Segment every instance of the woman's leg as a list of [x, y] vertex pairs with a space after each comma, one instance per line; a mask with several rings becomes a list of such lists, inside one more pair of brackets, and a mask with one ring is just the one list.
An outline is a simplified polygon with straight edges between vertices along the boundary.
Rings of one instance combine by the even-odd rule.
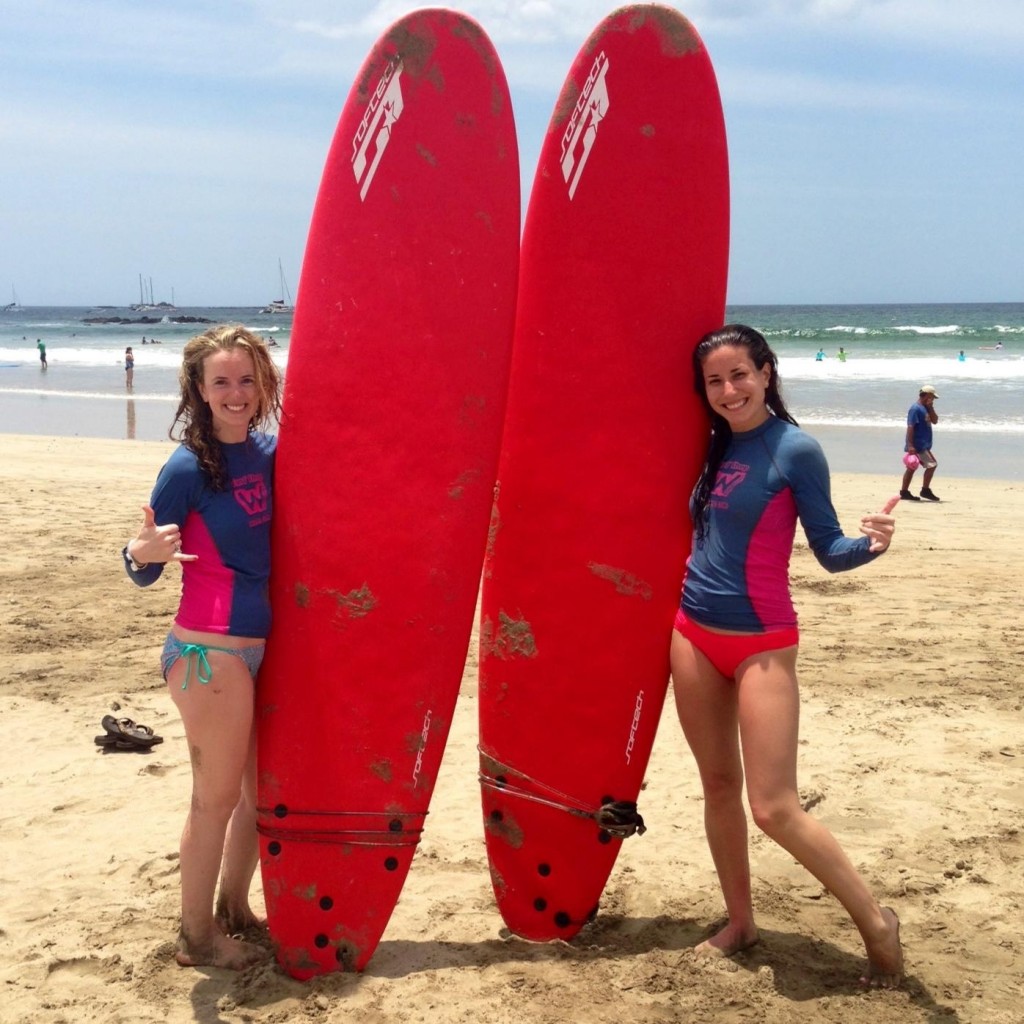
[[[197, 682], [194, 671], [185, 690], [181, 689], [188, 669], [184, 658], [175, 662], [168, 675], [169, 691], [182, 717], [191, 758], [193, 781], [192, 799], [181, 840], [180, 855], [182, 919], [177, 960], [186, 967], [203, 964], [240, 969], [266, 956], [262, 948], [223, 935], [214, 918], [213, 905], [217, 881], [225, 855], [225, 840], [229, 824], [242, 797], [243, 779], [253, 748], [253, 681], [243, 661], [234, 655], [210, 651], [211, 680], [207, 685]], [[237, 863], [225, 869], [236, 892], [241, 883], [238, 853], [231, 856]]]
[[758, 937], [751, 900], [747, 826], [743, 802], [743, 768], [739, 749], [736, 689], [733, 682], [720, 674], [705, 656], [677, 631], [672, 631], [671, 662], [674, 693], [679, 719], [699, 770], [705, 798], [705, 827], [709, 845], [721, 886], [729, 920], [724, 929], [697, 947], [697, 952], [729, 956], [754, 944]]
[[797, 785], [797, 757], [799, 726], [799, 694], [796, 673], [797, 647], [765, 652], [742, 663], [737, 671], [738, 713], [748, 796], [753, 817], [758, 827], [799, 861], [812, 874], [840, 901], [855, 923], [865, 943], [870, 964], [862, 982], [880, 987], [896, 987], [903, 971], [896, 915], [890, 910], [881, 908], [834, 837], [820, 821], [805, 812], [800, 802]]
[[241, 794], [228, 825], [221, 870], [220, 889], [216, 907], [216, 919], [222, 930], [228, 935], [265, 923], [250, 909], [249, 896], [251, 884], [259, 859], [256, 825], [256, 772], [255, 729], [251, 729], [249, 750], [243, 775]]

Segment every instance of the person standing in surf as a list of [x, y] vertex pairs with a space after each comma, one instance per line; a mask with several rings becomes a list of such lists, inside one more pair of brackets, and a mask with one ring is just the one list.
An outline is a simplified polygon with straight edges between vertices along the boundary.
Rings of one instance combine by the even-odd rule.
[[871, 987], [896, 988], [903, 973], [898, 919], [894, 911], [880, 906], [830, 831], [802, 808], [797, 783], [799, 696], [796, 668], [799, 634], [789, 589], [788, 568], [798, 517], [817, 558], [830, 572], [848, 570], [874, 560], [888, 548], [894, 532], [893, 497], [881, 512], [862, 517], [858, 539], [844, 537], [831, 501], [828, 466], [818, 443], [799, 428], [782, 400], [775, 356], [760, 333], [744, 325], [728, 325], [703, 337], [694, 354], [695, 385], [713, 421], [707, 457], [690, 502], [695, 532], [671, 644], [671, 669], [678, 715], [699, 770], [705, 798], [705, 828], [729, 917], [725, 926], [696, 949], [703, 955], [730, 956], [758, 942], [751, 891], [744, 783], [754, 823], [808, 869], [844, 906], [863, 937], [869, 962], [861, 983]]
[[[920, 390], [918, 400], [908, 410], [905, 451], [909, 455], [916, 455], [917, 461], [909, 461], [901, 482], [900, 499], [915, 501], [923, 499], [936, 502], [941, 500], [931, 489], [930, 485], [938, 464], [932, 451], [933, 427], [939, 420], [933, 404], [939, 396], [932, 385], [924, 385]], [[908, 489], [918, 466], [924, 466], [924, 474], [919, 498]]]
[[239, 970], [267, 956], [262, 946], [233, 936], [261, 923], [249, 905], [249, 890], [258, 860], [255, 801], [254, 685], [270, 627], [268, 589], [275, 438], [263, 431], [280, 413], [280, 376], [261, 338], [241, 326], [214, 327], [185, 344], [180, 378], [181, 398], [169, 435], [180, 443], [160, 472], [138, 533], [122, 552], [129, 578], [142, 587], [155, 582], [169, 561], [182, 564], [181, 601], [161, 657], [163, 675], [183, 721], [192, 763], [193, 794], [180, 845], [181, 922], [176, 959], [183, 966], [211, 965]]

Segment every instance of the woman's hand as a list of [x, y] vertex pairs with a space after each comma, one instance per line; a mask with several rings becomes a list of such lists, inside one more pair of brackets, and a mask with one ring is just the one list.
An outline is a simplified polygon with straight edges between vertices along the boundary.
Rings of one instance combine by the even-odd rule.
[[181, 548], [181, 536], [179, 526], [175, 524], [156, 526], [154, 510], [146, 504], [142, 508], [144, 515], [144, 521], [137, 537], [129, 542], [127, 546], [129, 556], [139, 565], [172, 561], [196, 561], [198, 556], [182, 553]]
[[880, 512], [862, 517], [860, 531], [870, 539], [869, 550], [873, 553], [882, 553], [889, 547], [895, 528], [895, 518], [890, 514], [900, 502], [901, 498], [897, 495], [890, 498], [885, 504]]

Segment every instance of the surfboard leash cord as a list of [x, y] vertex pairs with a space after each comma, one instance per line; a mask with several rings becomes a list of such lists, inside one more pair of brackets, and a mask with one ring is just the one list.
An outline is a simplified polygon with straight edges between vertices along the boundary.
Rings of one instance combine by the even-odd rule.
[[290, 826], [278, 826], [257, 821], [257, 832], [268, 839], [312, 843], [374, 847], [417, 846], [424, 830], [423, 823], [428, 811], [393, 811], [385, 812], [300, 810], [279, 806], [273, 807], [257, 807], [258, 817], [271, 817], [280, 820], [294, 816], [310, 818], [314, 817], [331, 819], [348, 818], [376, 819], [388, 822], [384, 828], [325, 827], [321, 822], [316, 827]]
[[[624, 839], [636, 834], [643, 835], [646, 831], [645, 823], [634, 801], [624, 801], [607, 798], [597, 807], [587, 804], [529, 776], [524, 772], [502, 763], [480, 749], [481, 761], [486, 762], [494, 773], [490, 775], [482, 768], [478, 776], [481, 787], [562, 811], [578, 818], [593, 820], [603, 832], [616, 838]], [[537, 792], [509, 782], [510, 775], [531, 785], [541, 792]]]

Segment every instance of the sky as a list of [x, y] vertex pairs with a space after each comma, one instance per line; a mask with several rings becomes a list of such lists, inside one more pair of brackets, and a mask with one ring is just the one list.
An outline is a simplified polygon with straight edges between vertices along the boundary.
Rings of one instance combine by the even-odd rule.
[[[422, 4], [383, 0], [0, 0], [0, 303], [11, 289], [23, 305], [124, 305], [138, 300], [140, 274], [155, 298], [184, 306], [261, 304], [280, 296], [278, 259], [293, 296], [321, 171], [342, 106], [373, 41], [397, 18]], [[730, 155], [732, 227], [728, 300], [731, 304], [1024, 301], [1024, 3], [1009, 0], [689, 0], [679, 8], [695, 26], [709, 51], [722, 93]], [[452, 5], [477, 19], [494, 42], [509, 81], [518, 132], [524, 199], [528, 195], [542, 139], [564, 77], [587, 35], [617, 5], [598, 0], [463, 0]]]

